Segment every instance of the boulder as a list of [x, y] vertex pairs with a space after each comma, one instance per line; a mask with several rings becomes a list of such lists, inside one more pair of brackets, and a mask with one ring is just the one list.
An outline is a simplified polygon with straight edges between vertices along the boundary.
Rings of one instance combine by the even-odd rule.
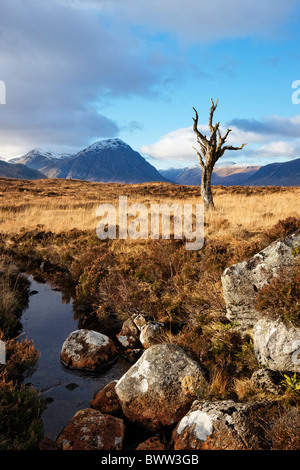
[[115, 386], [117, 382], [116, 379], [108, 384], [103, 388], [96, 393], [90, 403], [90, 407], [97, 410], [103, 412], [101, 413], [113, 414], [120, 410], [120, 405], [115, 390]]
[[273, 321], [266, 318], [261, 318], [255, 325], [253, 329], [254, 350], [259, 363], [273, 370], [276, 370], [284, 372], [300, 372], [300, 328], [293, 326], [288, 326], [279, 320]]
[[271, 405], [266, 402], [249, 404], [235, 403], [233, 400], [209, 402], [207, 401], [200, 402], [198, 401], [194, 402], [190, 410], [181, 420], [173, 431], [172, 436], [175, 450], [267, 450], [269, 446], [263, 424], [258, 421], [269, 411]]
[[99, 411], [88, 408], [78, 411], [58, 436], [56, 442], [56, 448], [59, 450], [121, 450], [122, 448], [124, 438], [125, 426], [123, 420], [106, 414], [103, 414]]
[[149, 315], [140, 313], [138, 314], [134, 314], [132, 315], [132, 319], [139, 330], [141, 330], [143, 326], [152, 321], [153, 321], [153, 318]]
[[154, 321], [153, 318], [148, 315], [140, 314], [134, 314], [123, 323], [121, 331], [116, 335], [117, 339], [125, 349], [127, 352], [131, 349], [137, 349], [144, 348], [146, 349], [152, 345], [157, 344], [159, 335], [163, 330], [164, 324], [160, 322]]
[[162, 332], [163, 332], [164, 328], [164, 324], [160, 322], [157, 322], [153, 321], [148, 323], [147, 323], [141, 328], [140, 337], [140, 341], [144, 348], [146, 349], [153, 345], [157, 344], [159, 341], [159, 337]]
[[255, 255], [249, 260], [233, 265], [225, 270], [221, 278], [223, 289], [223, 295], [226, 306], [226, 315], [229, 320], [239, 325], [240, 330], [246, 330], [251, 329], [260, 318], [260, 316], [256, 309], [256, 300], [258, 291], [271, 281], [279, 273], [281, 268], [285, 266], [290, 266], [295, 263], [294, 250], [300, 246], [300, 229], [297, 232], [285, 238], [277, 240], [266, 248]]
[[114, 342], [107, 336], [95, 331], [82, 329], [74, 331], [70, 334], [63, 344], [60, 356], [61, 362], [67, 367], [74, 369], [81, 369], [93, 371], [96, 371], [109, 364], [117, 358], [118, 352]]
[[261, 368], [254, 372], [251, 377], [251, 381], [254, 386], [264, 391], [272, 393], [277, 395], [283, 392], [283, 388], [281, 383], [282, 381], [282, 375], [279, 373], [269, 369]]
[[173, 425], [183, 417], [196, 397], [202, 396], [206, 383], [204, 371], [199, 364], [188, 356], [182, 348], [173, 344], [159, 344], [146, 349], [139, 359], [123, 376], [117, 383], [115, 388], [123, 413], [128, 420], [138, 424], [148, 431], [154, 432]]
[[130, 318], [123, 323], [121, 331], [116, 335], [117, 338], [124, 348], [129, 349], [127, 348], [134, 349], [138, 348], [140, 347], [140, 343], [139, 338], [140, 332], [138, 328], [135, 324], [133, 320]]

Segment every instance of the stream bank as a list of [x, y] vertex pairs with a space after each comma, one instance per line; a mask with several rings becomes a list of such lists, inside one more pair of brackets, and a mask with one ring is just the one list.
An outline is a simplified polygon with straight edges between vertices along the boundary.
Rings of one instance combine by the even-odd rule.
[[66, 369], [60, 362], [60, 354], [62, 345], [68, 335], [73, 331], [78, 329], [78, 320], [74, 315], [72, 299], [67, 302], [62, 293], [47, 283], [38, 282], [32, 275], [28, 275], [31, 283], [31, 293], [28, 308], [24, 311], [21, 319], [22, 329], [22, 337], [31, 340], [40, 354], [40, 357], [35, 370], [32, 375], [24, 380], [25, 385], [32, 385], [36, 390], [41, 392], [41, 396], [47, 401], [47, 407], [42, 416], [44, 424], [44, 434], [51, 439], [55, 440], [57, 436], [77, 411], [90, 406], [90, 402], [96, 392], [113, 380], [118, 380], [129, 368], [132, 364], [121, 356], [111, 367], [97, 374]]

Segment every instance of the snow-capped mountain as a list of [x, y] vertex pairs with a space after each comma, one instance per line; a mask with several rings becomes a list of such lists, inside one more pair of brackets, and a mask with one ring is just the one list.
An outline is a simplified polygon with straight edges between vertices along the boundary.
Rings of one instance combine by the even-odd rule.
[[158, 172], [154, 166], [147, 162], [145, 158], [120, 139], [116, 138], [97, 141], [74, 155], [61, 154], [57, 154], [37, 148], [32, 150], [25, 155], [21, 157], [10, 160], [11, 163], [21, 163], [40, 171], [49, 178], [59, 178], [76, 179], [99, 182], [138, 183], [156, 181], [169, 181]]
[[60, 154], [37, 147], [31, 150], [23, 156], [14, 158], [8, 161], [13, 164], [19, 163], [27, 166], [27, 167], [41, 171], [44, 174], [49, 177], [51, 175], [48, 175], [50, 167], [55, 166], [58, 162], [72, 157], [72, 155], [68, 154]]

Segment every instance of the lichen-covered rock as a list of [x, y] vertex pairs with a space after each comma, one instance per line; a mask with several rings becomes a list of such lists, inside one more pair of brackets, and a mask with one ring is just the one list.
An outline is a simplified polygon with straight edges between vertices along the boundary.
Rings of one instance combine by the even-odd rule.
[[90, 403], [90, 407], [97, 410], [103, 412], [101, 413], [113, 414], [120, 410], [120, 405], [115, 390], [115, 386], [117, 382], [116, 379], [108, 384], [103, 388], [96, 393]]
[[140, 358], [124, 375], [118, 382], [115, 388], [123, 413], [130, 421], [135, 422], [152, 432], [173, 425], [183, 417], [196, 397], [201, 396], [206, 386], [206, 381], [204, 372], [200, 365], [188, 356], [182, 348], [173, 344], [161, 344], [153, 346], [146, 350]]
[[135, 314], [130, 318], [126, 320], [123, 324], [120, 332], [116, 336], [118, 340], [127, 351], [130, 349], [138, 349], [142, 347], [146, 349], [151, 346], [158, 342], [158, 338], [164, 327], [164, 324], [160, 322], [154, 321], [153, 318], [147, 315], [139, 314]]
[[121, 450], [123, 445], [125, 426], [123, 420], [106, 414], [103, 414], [99, 411], [88, 408], [87, 409], [79, 410], [61, 432], [56, 441], [56, 448], [59, 450]]
[[289, 327], [279, 320], [273, 321], [266, 318], [261, 318], [256, 324], [253, 329], [254, 349], [258, 362], [274, 370], [283, 371], [300, 372], [300, 328], [289, 326]]
[[158, 343], [160, 334], [163, 332], [164, 328], [164, 324], [160, 322], [156, 322], [152, 321], [152, 322], [147, 323], [141, 328], [140, 337], [140, 341], [144, 348], [146, 349], [153, 345]]
[[269, 445], [263, 424], [263, 416], [270, 409], [271, 405], [265, 402], [261, 403], [245, 404], [230, 401], [202, 402], [195, 402], [188, 413], [184, 416], [173, 431], [172, 436], [175, 450], [264, 450], [268, 449]]
[[63, 344], [60, 356], [61, 362], [67, 367], [74, 369], [81, 369], [93, 371], [96, 371], [109, 364], [117, 358], [118, 352], [114, 342], [107, 336], [95, 331], [82, 329], [73, 332], [70, 334]]
[[121, 331], [116, 335], [117, 338], [124, 348], [132, 348], [134, 349], [140, 347], [139, 337], [140, 333], [139, 329], [131, 318], [129, 318], [123, 323]]
[[221, 278], [223, 287], [223, 295], [226, 305], [226, 315], [229, 320], [239, 325], [241, 330], [251, 329], [260, 317], [256, 307], [256, 302], [258, 291], [271, 281], [280, 271], [283, 267], [292, 265], [295, 261], [294, 250], [300, 246], [300, 229], [297, 232], [283, 239], [279, 239], [255, 255], [249, 260], [233, 265], [225, 270]]
[[264, 368], [261, 368], [254, 372], [251, 377], [251, 381], [254, 386], [264, 391], [269, 392], [273, 394], [279, 394], [284, 390], [281, 384], [282, 380], [282, 375], [272, 370]]
[[148, 315], [140, 313], [138, 314], [134, 314], [132, 315], [132, 319], [138, 329], [141, 331], [142, 327], [146, 325], [148, 323], [154, 320], [153, 319], [150, 315]]

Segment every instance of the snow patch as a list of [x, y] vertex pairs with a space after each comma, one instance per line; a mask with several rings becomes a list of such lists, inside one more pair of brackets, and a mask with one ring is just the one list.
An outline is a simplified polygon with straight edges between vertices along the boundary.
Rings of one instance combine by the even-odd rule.
[[115, 138], [117, 139], [107, 139], [95, 142], [86, 149], [91, 150], [95, 150], [112, 149], [127, 148], [129, 147], [125, 142], [120, 139]]

